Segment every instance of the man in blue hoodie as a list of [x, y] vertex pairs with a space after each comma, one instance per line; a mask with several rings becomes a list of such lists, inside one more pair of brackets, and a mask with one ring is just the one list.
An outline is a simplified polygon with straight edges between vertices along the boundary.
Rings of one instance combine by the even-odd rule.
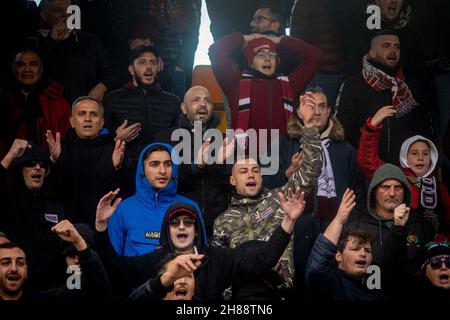
[[[122, 202], [108, 224], [108, 230], [111, 241], [115, 249], [119, 255], [132, 256], [144, 254], [154, 250], [160, 245], [160, 235], [161, 225], [166, 209], [175, 202], [181, 202], [192, 204], [200, 213], [200, 210], [195, 202], [177, 194], [178, 166], [171, 156], [172, 148], [169, 144], [153, 143], [145, 147], [141, 153], [138, 161], [136, 175], [136, 194]], [[203, 235], [206, 240], [206, 233]]]

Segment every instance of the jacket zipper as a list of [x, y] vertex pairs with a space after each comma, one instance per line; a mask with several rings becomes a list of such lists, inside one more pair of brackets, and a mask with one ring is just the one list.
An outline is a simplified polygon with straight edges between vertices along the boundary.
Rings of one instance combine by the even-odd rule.
[[267, 129], [271, 130], [272, 128], [272, 80], [269, 80], [269, 128]]

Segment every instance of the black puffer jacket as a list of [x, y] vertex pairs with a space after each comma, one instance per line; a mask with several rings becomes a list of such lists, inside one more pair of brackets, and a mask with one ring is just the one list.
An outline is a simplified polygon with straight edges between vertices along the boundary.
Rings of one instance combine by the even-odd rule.
[[106, 96], [104, 101], [105, 115], [105, 127], [109, 129], [113, 134], [126, 118], [129, 125], [139, 122], [143, 128], [136, 139], [127, 144], [127, 148], [133, 161], [137, 161], [143, 148], [153, 141], [154, 136], [163, 129], [167, 129], [177, 125], [180, 112], [180, 100], [174, 95], [164, 91], [158, 84], [154, 84], [146, 94], [139, 88], [130, 83], [122, 88], [112, 92]]

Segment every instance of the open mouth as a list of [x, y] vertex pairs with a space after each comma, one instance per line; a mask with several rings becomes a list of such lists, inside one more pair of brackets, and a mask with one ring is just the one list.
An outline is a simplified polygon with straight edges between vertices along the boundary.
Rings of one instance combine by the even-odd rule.
[[188, 290], [184, 287], [180, 288], [175, 291], [175, 297], [178, 299], [182, 300], [187, 298], [187, 296]]
[[199, 108], [197, 111], [197, 115], [202, 116], [207, 116], [208, 113], [206, 108]]
[[92, 129], [92, 125], [91, 124], [87, 124], [82, 127], [85, 129]]
[[395, 54], [391, 54], [387, 56], [387, 60], [391, 62], [396, 62], [397, 60], [397, 56]]
[[270, 65], [264, 65], [262, 66], [263, 70], [270, 71], [272, 68], [272, 66]]
[[448, 283], [449, 279], [449, 275], [447, 274], [442, 274], [439, 276], [439, 280], [442, 282]]
[[252, 188], [256, 187], [257, 185], [257, 183], [253, 181], [246, 183], [246, 186]]
[[187, 241], [188, 237], [188, 235], [184, 233], [181, 233], [177, 235], [177, 239], [181, 242], [183, 242]]
[[359, 267], [365, 267], [366, 265], [366, 261], [364, 260], [358, 260], [354, 263]]
[[156, 181], [160, 182], [158, 183], [163, 183], [167, 182], [168, 179], [164, 177], [159, 177], [161, 178], [156, 178]]
[[31, 178], [34, 180], [39, 180], [41, 179], [43, 175], [39, 173], [38, 173], [31, 175]]
[[144, 76], [147, 77], [153, 77], [153, 73], [151, 72], [146, 71], [145, 73], [144, 71]]
[[387, 10], [390, 15], [395, 15], [397, 12], [397, 6], [391, 5], [393, 6], [389, 6]]
[[22, 278], [18, 275], [9, 275], [7, 278], [8, 281], [11, 282], [17, 282]]

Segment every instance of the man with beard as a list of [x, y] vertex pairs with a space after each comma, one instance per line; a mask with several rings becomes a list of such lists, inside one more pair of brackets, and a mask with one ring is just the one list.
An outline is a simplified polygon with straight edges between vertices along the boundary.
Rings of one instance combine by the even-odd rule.
[[337, 117], [340, 121], [345, 131], [346, 140], [356, 148], [361, 135], [361, 129], [364, 125], [366, 120], [384, 106], [392, 105], [395, 110], [395, 118], [387, 120], [381, 132], [379, 151], [381, 159], [398, 165], [398, 156], [402, 142], [412, 135], [419, 134], [430, 137], [431, 127], [429, 114], [421, 94], [421, 88], [413, 74], [405, 72], [400, 62], [400, 41], [395, 31], [391, 30], [382, 30], [372, 38], [370, 51], [363, 58], [363, 65], [362, 74], [353, 77], [344, 83], [337, 107]]
[[[191, 138], [190, 144], [191, 152], [191, 161], [180, 165], [179, 173], [178, 190], [180, 194], [189, 198], [197, 202], [201, 209], [205, 222], [205, 226], [208, 237], [212, 236], [213, 223], [215, 218], [228, 207], [229, 175], [226, 165], [218, 163], [210, 164], [209, 165], [201, 161], [194, 163], [194, 158], [196, 154], [206, 149], [210, 142], [209, 140], [205, 141], [201, 150], [195, 150], [194, 145], [194, 138], [196, 135], [203, 141], [202, 137], [205, 131], [211, 129], [217, 129], [220, 121], [218, 117], [213, 113], [213, 106], [211, 96], [207, 88], [200, 86], [193, 86], [186, 93], [181, 108], [183, 113], [180, 117], [177, 127], [162, 131], [154, 140], [176, 145], [178, 141], [173, 141], [171, 137], [174, 131], [188, 133]], [[196, 131], [194, 126], [202, 129]]]
[[[141, 150], [152, 141], [156, 134], [163, 129], [171, 128], [177, 125], [180, 112], [180, 101], [176, 96], [164, 91], [156, 81], [158, 70], [158, 55], [154, 47], [150, 46], [139, 46], [131, 51], [129, 59], [129, 63], [128, 70], [132, 77], [132, 81], [120, 89], [112, 92], [106, 96], [104, 101], [105, 121], [105, 127], [112, 131], [116, 131], [116, 140], [120, 140], [125, 142], [131, 158], [132, 164], [132, 168], [135, 168]], [[135, 184], [131, 182], [130, 187]], [[130, 191], [133, 193], [133, 187]]]

